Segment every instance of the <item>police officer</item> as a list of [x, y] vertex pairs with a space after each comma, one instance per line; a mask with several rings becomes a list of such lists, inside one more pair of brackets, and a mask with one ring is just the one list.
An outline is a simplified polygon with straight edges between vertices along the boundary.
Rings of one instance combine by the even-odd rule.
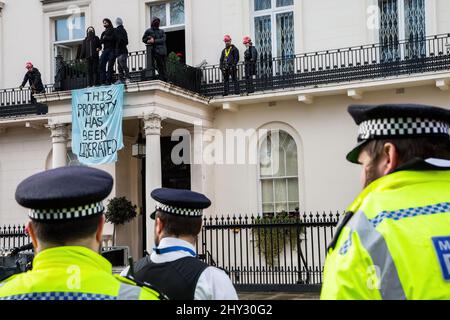
[[[225, 272], [215, 267], [210, 266], [198, 259], [195, 247], [196, 240], [201, 229], [203, 209], [209, 207], [211, 203], [209, 199], [201, 194], [187, 190], [162, 188], [152, 191], [151, 196], [156, 202], [156, 210], [150, 217], [155, 220], [155, 242], [156, 246], [151, 255], [143, 258], [133, 266], [134, 277], [139, 281], [152, 283], [172, 300], [237, 300], [237, 295], [230, 279]], [[121, 275], [129, 273], [130, 269], [125, 269]]]
[[32, 175], [18, 185], [16, 192], [16, 199], [19, 204], [29, 209], [29, 216], [31, 220], [28, 224], [29, 232], [37, 256], [33, 259], [33, 269], [25, 273], [15, 275], [0, 283], [0, 300], [156, 300], [160, 296], [155, 290], [145, 287], [139, 287], [132, 281], [123, 277], [113, 276], [111, 264], [98, 253], [101, 242], [103, 227], [105, 222], [103, 200], [111, 193], [114, 179], [107, 173], [97, 169], [85, 167], [64, 167]]
[[362, 166], [361, 182], [365, 188], [352, 204], [338, 226], [337, 233], [330, 246], [325, 266], [321, 299], [450, 299], [450, 142], [449, 138], [450, 110], [422, 105], [380, 105], [376, 106], [349, 106], [349, 112], [359, 127], [358, 145], [347, 155], [347, 159]]

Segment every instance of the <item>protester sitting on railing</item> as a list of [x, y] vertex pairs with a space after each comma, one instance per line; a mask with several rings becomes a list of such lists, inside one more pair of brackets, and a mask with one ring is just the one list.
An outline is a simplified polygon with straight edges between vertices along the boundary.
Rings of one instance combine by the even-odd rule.
[[[111, 20], [107, 18], [103, 19], [103, 23], [105, 30], [102, 34], [100, 40], [103, 47], [103, 52], [100, 59], [100, 80], [102, 85], [110, 85], [112, 82], [114, 70], [115, 56], [116, 42], [117, 42], [115, 30], [114, 29]], [[106, 66], [107, 68], [107, 75], [106, 72]]]
[[128, 55], [128, 51], [127, 47], [128, 43], [128, 36], [127, 32], [123, 26], [123, 20], [119, 17], [117, 17], [115, 23], [116, 21], [116, 41], [117, 39], [116, 46], [116, 51], [118, 70], [118, 78], [117, 84], [124, 83], [128, 83], [130, 78], [128, 64], [127, 66]]
[[231, 38], [229, 35], [225, 35], [224, 40], [226, 47], [223, 49], [220, 60], [220, 69], [222, 70], [224, 81], [224, 91], [223, 95], [227, 97], [229, 90], [229, 80], [230, 74], [234, 85], [234, 94], [240, 94], [239, 84], [237, 78], [237, 65], [239, 61], [239, 50], [235, 46], [231, 44]]
[[80, 54], [81, 59], [86, 59], [87, 69], [87, 82], [89, 87], [100, 84], [98, 83], [99, 73], [98, 75], [99, 67], [99, 53], [102, 48], [101, 43], [99, 37], [95, 35], [95, 30], [91, 25], [87, 30], [86, 38], [84, 40], [82, 44], [81, 55]]
[[33, 66], [32, 62], [27, 62], [26, 64], [26, 68], [28, 71], [25, 76], [21, 85], [20, 84], [20, 89], [23, 89], [27, 81], [29, 83], [31, 90], [31, 103], [34, 104], [36, 103], [36, 99], [34, 98], [34, 94], [45, 93], [45, 89], [43, 83], [42, 84], [41, 74], [38, 69]]
[[247, 48], [244, 54], [245, 68], [245, 73], [246, 85], [247, 93], [253, 93], [254, 91], [254, 87], [253, 78], [256, 74], [256, 66], [257, 58], [258, 54], [256, 48], [253, 46], [251, 38], [247, 36], [243, 38], [243, 43]]
[[160, 18], [154, 18], [151, 25], [151, 28], [147, 29], [144, 34], [142, 40], [145, 44], [152, 46], [151, 51], [153, 59], [156, 63], [156, 67], [158, 71], [159, 77], [162, 81], [167, 81], [166, 74], [166, 59], [167, 55], [166, 38], [165, 32], [159, 28], [160, 24]]

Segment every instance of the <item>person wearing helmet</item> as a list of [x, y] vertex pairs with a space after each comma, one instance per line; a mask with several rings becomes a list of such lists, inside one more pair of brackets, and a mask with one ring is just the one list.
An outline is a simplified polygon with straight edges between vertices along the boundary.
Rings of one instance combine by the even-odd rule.
[[256, 63], [258, 54], [256, 48], [253, 46], [251, 38], [248, 36], [243, 37], [243, 43], [247, 48], [244, 53], [245, 71], [246, 87], [247, 93], [254, 93], [254, 87], [253, 78], [256, 74]]
[[41, 74], [39, 70], [33, 66], [32, 62], [27, 62], [26, 65], [26, 69], [28, 70], [24, 77], [23, 81], [19, 88], [22, 89], [28, 81], [31, 89], [31, 103], [34, 104], [37, 102], [34, 96], [36, 94], [45, 93], [45, 89], [43, 83], [42, 84]]
[[222, 70], [224, 82], [224, 96], [227, 96], [229, 92], [229, 80], [230, 74], [234, 85], [234, 93], [239, 96], [240, 92], [239, 85], [237, 77], [237, 65], [239, 61], [239, 50], [231, 43], [232, 39], [228, 34], [224, 36], [225, 47], [222, 52], [220, 60], [220, 69]]

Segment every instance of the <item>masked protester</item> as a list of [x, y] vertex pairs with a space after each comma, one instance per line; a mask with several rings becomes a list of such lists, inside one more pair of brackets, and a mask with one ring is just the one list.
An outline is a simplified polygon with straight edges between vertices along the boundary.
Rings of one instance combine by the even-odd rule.
[[234, 83], [234, 92], [236, 95], [240, 94], [239, 84], [237, 78], [237, 65], [239, 61], [239, 50], [231, 43], [232, 39], [228, 34], [224, 36], [225, 47], [222, 52], [220, 60], [220, 69], [222, 70], [224, 82], [224, 96], [227, 96], [229, 92], [229, 77], [231, 76], [232, 80]]
[[28, 82], [30, 86], [31, 90], [31, 103], [34, 104], [36, 103], [36, 100], [34, 96], [36, 94], [45, 93], [45, 89], [43, 84], [42, 82], [41, 75], [40, 71], [36, 68], [35, 68], [31, 62], [27, 62], [26, 65], [27, 73], [26, 73], [22, 83], [19, 88], [21, 89], [25, 86], [26, 82]]
[[163, 81], [167, 81], [166, 72], [167, 46], [166, 48], [166, 36], [164, 31], [160, 29], [160, 18], [154, 18], [151, 24], [151, 28], [147, 29], [144, 34], [142, 40], [146, 45], [150, 45], [152, 54], [154, 61], [154, 66], [156, 62], [156, 68], [159, 74], [159, 78]]
[[247, 93], [254, 93], [254, 87], [253, 78], [256, 74], [256, 68], [257, 56], [258, 54], [256, 48], [253, 46], [251, 38], [247, 36], [243, 38], [243, 43], [247, 48], [244, 53], [245, 73], [246, 85]]
[[116, 20], [116, 37], [117, 41], [116, 46], [116, 50], [118, 69], [119, 80], [117, 82], [118, 84], [123, 83], [127, 83], [130, 81], [129, 70], [127, 62], [128, 58], [128, 51], [127, 47], [128, 43], [128, 35], [123, 25], [123, 21], [119, 16]]
[[110, 19], [104, 18], [103, 23], [105, 29], [101, 36], [100, 40], [103, 47], [103, 51], [100, 60], [100, 78], [101, 84], [106, 85], [110, 85], [112, 82], [114, 70], [115, 56], [116, 42], [117, 44], [116, 34]]
[[88, 86], [91, 87], [98, 84], [99, 72], [99, 53], [102, 48], [101, 43], [99, 37], [95, 35], [95, 30], [92, 26], [87, 29], [86, 37], [82, 43], [81, 54], [81, 59], [86, 59], [87, 69], [87, 78]]

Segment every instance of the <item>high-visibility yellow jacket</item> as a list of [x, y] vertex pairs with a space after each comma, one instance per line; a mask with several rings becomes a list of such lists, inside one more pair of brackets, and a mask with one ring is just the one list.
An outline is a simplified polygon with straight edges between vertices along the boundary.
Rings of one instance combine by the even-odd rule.
[[334, 243], [329, 249], [325, 265], [321, 299], [450, 299], [450, 171], [399, 171], [380, 178], [368, 186], [348, 209], [347, 219], [342, 219], [338, 228], [342, 228]]
[[137, 286], [134, 282], [126, 278], [113, 275], [111, 264], [99, 254], [85, 247], [67, 247], [48, 248], [37, 254], [33, 261], [33, 267], [31, 271], [13, 276], [0, 283], [0, 300], [158, 300], [159, 294], [150, 288]]

